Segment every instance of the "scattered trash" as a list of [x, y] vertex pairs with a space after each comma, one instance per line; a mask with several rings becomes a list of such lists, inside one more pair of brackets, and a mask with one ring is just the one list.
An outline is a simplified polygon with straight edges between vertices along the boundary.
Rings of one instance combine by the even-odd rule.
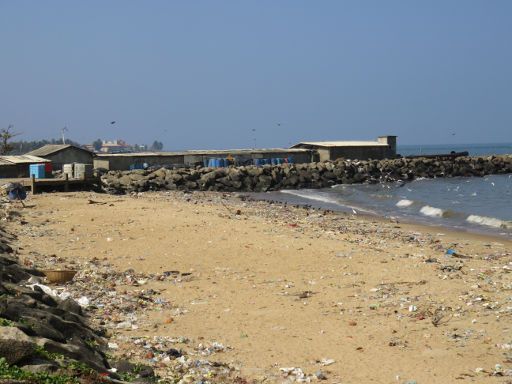
[[318, 380], [327, 380], [327, 376], [321, 371], [317, 371], [316, 370], [315, 375]]
[[[286, 212], [296, 235], [310, 230], [313, 236], [322, 236], [336, 240], [342, 237], [349, 245], [343, 252], [329, 253], [333, 268], [316, 275], [312, 269], [300, 280], [290, 281], [276, 276], [264, 281], [252, 271], [245, 273], [224, 268], [222, 278], [239, 279], [252, 285], [264, 284], [281, 294], [286, 290], [287, 297], [320, 306], [322, 315], [334, 314], [351, 340], [351, 350], [368, 351], [370, 347], [358, 347], [353, 334], [366, 331], [369, 321], [384, 321], [384, 316], [397, 323], [394, 333], [380, 340], [381, 346], [414, 349], [416, 343], [408, 343], [402, 330], [421, 327], [424, 338], [443, 338], [460, 348], [471, 342], [482, 341], [503, 358], [504, 365], [512, 349], [510, 339], [497, 339], [470, 327], [474, 324], [489, 324], [488, 319], [501, 319], [502, 325], [512, 312], [510, 300], [512, 265], [509, 261], [511, 253], [502, 247], [481, 255], [462, 241], [446, 251], [447, 258], [441, 257], [447, 245], [433, 235], [390, 229], [384, 225], [364, 222], [351, 226], [358, 219], [351, 216], [329, 216], [305, 210], [307, 214], [299, 215], [294, 211]], [[203, 279], [206, 274], [203, 270], [183, 273], [178, 270], [185, 267], [173, 262], [154, 273], [142, 273], [136, 266], [139, 260], [150, 259], [150, 255], [140, 252], [132, 266], [122, 260], [118, 263], [128, 270], [118, 270], [106, 259], [111, 257], [109, 249], [87, 260], [64, 260], [54, 255], [23, 254], [27, 266], [40, 265], [50, 269], [73, 268], [78, 271], [72, 282], [60, 288], [46, 286], [34, 278], [27, 286], [59, 298], [76, 298], [91, 322], [108, 330], [110, 336], [108, 347], [113, 355], [121, 354], [163, 372], [179, 373], [173, 382], [195, 383], [222, 382], [219, 375], [238, 370], [234, 366], [215, 361], [215, 354], [229, 353], [232, 349], [221, 342], [200, 338], [192, 340], [185, 337], [141, 336], [158, 332], [158, 327], [172, 331], [187, 320], [187, 313], [198, 312], [208, 304], [218, 304], [219, 316], [234, 316], [236, 305], [222, 303], [214, 294], [202, 293], [184, 298], [169, 294], [169, 290], [182, 287], [190, 281]], [[287, 381], [303, 382], [340, 379], [336, 375], [341, 363], [325, 371], [313, 369], [307, 373], [297, 367], [274, 369], [273, 375], [282, 375]], [[404, 274], [386, 273], [376, 281], [365, 274], [356, 262], [363, 267], [369, 254], [380, 260], [388, 271], [395, 271], [396, 263], [404, 261]], [[458, 297], [446, 299], [437, 287], [437, 280], [454, 280], [454, 286], [463, 287]], [[499, 376], [508, 376], [507, 366], [497, 365], [475, 369], [476, 373]], [[273, 210], [261, 210], [258, 214], [275, 224], [280, 209], [277, 205]], [[96, 239], [101, 244], [107, 234], [119, 239], [129, 238], [126, 233], [120, 234], [114, 231], [99, 235]], [[326, 358], [316, 362], [317, 369], [334, 364], [335, 360]], [[325, 290], [341, 288], [339, 295], [326, 300]], [[243, 218], [256, 214], [251, 206], [243, 207]], [[238, 345], [233, 345], [235, 352], [222, 357], [222, 361], [232, 361]], [[441, 326], [453, 318], [461, 320], [452, 323], [459, 328]], [[247, 342], [247, 330], [237, 330], [241, 335], [241, 343]], [[358, 249], [361, 260], [352, 260], [352, 249]], [[38, 227], [37, 236], [42, 237], [47, 229]], [[387, 247], [398, 244], [396, 251], [389, 253]], [[209, 281], [219, 283], [217, 276], [207, 276]], [[76, 226], [76, 232], [70, 241], [75, 242], [80, 229]], [[460, 249], [473, 257], [460, 255], [455, 249]], [[24, 224], [25, 232], [33, 232], [33, 228]], [[415, 380], [402, 381], [398, 383], [416, 384]], [[315, 292], [305, 290], [315, 283]], [[299, 307], [293, 299], [285, 303]], [[246, 247], [256, 249], [258, 244], [251, 244]], [[276, 325], [272, 330], [286, 329]], [[419, 275], [409, 268], [418, 268]], [[328, 279], [336, 274], [337, 281]], [[319, 334], [330, 333], [329, 328]], [[268, 226], [271, 233], [275, 226]], [[111, 236], [106, 242], [115, 241]], [[196, 202], [190, 194], [191, 203]]]
[[86, 307], [90, 305], [90, 299], [85, 296], [83, 296], [79, 298], [78, 297], [77, 302], [78, 304], [83, 307]]
[[471, 257], [470, 256], [466, 256], [459, 253], [454, 250], [449, 248], [449, 249], [446, 250], [445, 255], [445, 256], [450, 257], [465, 259], [471, 259]]
[[288, 378], [298, 382], [309, 382], [307, 377], [301, 368], [292, 367], [290, 368], [280, 368], [280, 370], [285, 378]]
[[49, 282], [59, 284], [67, 283], [73, 279], [77, 272], [76, 270], [43, 270], [43, 272], [48, 280]]
[[335, 360], [334, 359], [330, 359], [324, 358], [320, 360], [321, 365], [326, 366], [327, 366], [331, 365], [335, 363]]

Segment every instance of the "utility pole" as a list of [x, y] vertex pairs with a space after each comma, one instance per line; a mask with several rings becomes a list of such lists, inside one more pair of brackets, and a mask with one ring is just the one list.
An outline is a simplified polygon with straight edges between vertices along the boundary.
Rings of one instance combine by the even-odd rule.
[[65, 125], [61, 130], [62, 138], [62, 144], [64, 145], [66, 144], [65, 139], [65, 137], [64, 132], [69, 130], [67, 128]]

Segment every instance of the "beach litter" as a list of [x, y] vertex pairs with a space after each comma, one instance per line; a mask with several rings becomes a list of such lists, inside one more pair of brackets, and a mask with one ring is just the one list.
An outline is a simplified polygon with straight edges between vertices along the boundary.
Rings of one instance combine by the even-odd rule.
[[[244, 207], [244, 217], [255, 215], [275, 224], [281, 215], [287, 215], [287, 222], [298, 224], [294, 232], [301, 234], [305, 231], [315, 237], [346, 241], [349, 245], [339, 253], [336, 245], [327, 255], [333, 262], [333, 274], [339, 275], [343, 292], [347, 291], [348, 296], [333, 297], [331, 302], [324, 303], [326, 289], [337, 289], [335, 284], [326, 287], [331, 271], [316, 275], [310, 272], [302, 281], [291, 282], [273, 277], [265, 279], [264, 286], [277, 286], [290, 290], [289, 297], [309, 302], [312, 306], [318, 302], [332, 310], [351, 331], [359, 330], [365, 332], [368, 315], [379, 321], [383, 315], [398, 321], [395, 334], [385, 337], [385, 347], [407, 348], [414, 352], [415, 343], [409, 343], [401, 332], [404, 323], [413, 328], [419, 319], [427, 337], [435, 339], [434, 327], [441, 327], [435, 331], [458, 348], [484, 340], [489, 337], [472, 328], [472, 319], [479, 318], [476, 327], [487, 327], [493, 321], [504, 324], [512, 312], [509, 296], [512, 285], [509, 278], [512, 266], [505, 257], [510, 256], [510, 252], [491, 250], [480, 255], [460, 240], [456, 246], [445, 244], [429, 234], [394, 229], [378, 224], [371, 224], [354, 219], [326, 217], [313, 211], [289, 212], [276, 205], [271, 209], [263, 209], [264, 203], [255, 203], [256, 208]], [[158, 327], [167, 328], [164, 332], [172, 332], [174, 326], [195, 310], [205, 308], [204, 304], [215, 302], [217, 297], [203, 295], [189, 296], [180, 302], [173, 295], [163, 296], [165, 289], [182, 287], [190, 281], [202, 279], [200, 272], [182, 273], [177, 269], [186, 270], [184, 266], [173, 264], [166, 265], [157, 273], [142, 273], [135, 267], [121, 271], [101, 255], [87, 260], [73, 260], [34, 254], [28, 262], [54, 268], [72, 268], [79, 271], [74, 280], [62, 288], [47, 287], [53, 295], [68, 295], [79, 300], [84, 297], [89, 301], [83, 310], [91, 320], [109, 332], [109, 353], [136, 360], [149, 365], [163, 376], [176, 378], [175, 382], [222, 382], [215, 376], [237, 371], [231, 355], [221, 356], [231, 364], [217, 363], [214, 355], [232, 351], [222, 340], [188, 339], [174, 335], [160, 338], [140, 337], [149, 332], [158, 332]], [[424, 274], [418, 276], [409, 271], [401, 277], [372, 281], [354, 267], [356, 262], [366, 263], [366, 255], [381, 259], [382, 263], [403, 262], [404, 268], [410, 262]], [[299, 367], [283, 368], [269, 376], [282, 375], [286, 382], [306, 382], [322, 380], [341, 369], [338, 364], [326, 372], [312, 370], [313, 374], [307, 374]], [[510, 339], [497, 339], [493, 336], [492, 342], [488, 342], [500, 356], [510, 351]], [[456, 296], [445, 294], [437, 289], [437, 278], [455, 280], [438, 283], [462, 289]], [[483, 375], [506, 376], [509, 372], [508, 367], [489, 367]], [[36, 230], [25, 224], [27, 235], [34, 238], [45, 236], [44, 227]], [[324, 359], [315, 362], [318, 369], [335, 363], [334, 359]], [[457, 319], [457, 330], [441, 328], [453, 318]], [[200, 199], [192, 194], [188, 196], [192, 205]], [[303, 290], [315, 282], [315, 292]], [[361, 250], [354, 259], [352, 249]], [[104, 241], [106, 234], [97, 238], [99, 243]], [[224, 268], [220, 274], [226, 276], [228, 268]], [[388, 253], [390, 245], [399, 245]], [[365, 353], [370, 349], [366, 347], [358, 353]], [[322, 315], [330, 314], [328, 309], [322, 311]], [[220, 303], [221, 310], [229, 304]], [[291, 366], [297, 363], [281, 362]], [[148, 261], [152, 255], [144, 254]], [[233, 342], [235, 354], [238, 346]], [[459, 251], [473, 256], [460, 255]], [[250, 278], [258, 282], [251, 273]]]
[[455, 251], [454, 249], [448, 248], [445, 253], [446, 258], [447, 257], [451, 257], [465, 259], [471, 259], [471, 257], [469, 256], [463, 255]]
[[328, 366], [334, 364], [336, 361], [333, 359], [328, 358], [324, 358], [320, 360], [320, 364], [324, 366]]

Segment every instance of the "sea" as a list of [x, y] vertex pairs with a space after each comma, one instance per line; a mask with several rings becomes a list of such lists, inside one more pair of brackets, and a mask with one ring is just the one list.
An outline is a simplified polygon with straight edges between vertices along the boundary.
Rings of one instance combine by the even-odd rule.
[[[464, 177], [425, 179], [418, 179], [405, 183], [364, 184], [336, 185], [330, 188], [318, 189], [285, 190], [258, 194], [259, 198], [346, 212], [357, 214], [376, 215], [411, 222], [445, 227], [458, 230], [497, 235], [512, 239], [512, 174], [507, 175], [491, 175], [483, 177]], [[468, 151], [471, 156], [483, 156], [501, 154], [512, 154], [512, 143], [499, 144], [400, 146], [397, 152], [403, 155], [435, 154]]]

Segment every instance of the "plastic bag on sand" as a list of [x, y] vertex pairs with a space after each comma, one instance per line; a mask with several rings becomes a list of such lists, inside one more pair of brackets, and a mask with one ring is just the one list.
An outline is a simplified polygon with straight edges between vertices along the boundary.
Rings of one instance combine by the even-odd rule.
[[25, 285], [33, 290], [35, 290], [35, 286], [41, 289], [44, 293], [55, 298], [58, 298], [62, 300], [65, 300], [71, 296], [70, 292], [64, 291], [59, 293], [57, 290], [52, 289], [49, 287], [45, 285], [39, 283], [35, 283], [33, 284], [29, 284]]
[[83, 307], [86, 307], [90, 305], [90, 299], [85, 296], [81, 296], [77, 301], [78, 304]]

